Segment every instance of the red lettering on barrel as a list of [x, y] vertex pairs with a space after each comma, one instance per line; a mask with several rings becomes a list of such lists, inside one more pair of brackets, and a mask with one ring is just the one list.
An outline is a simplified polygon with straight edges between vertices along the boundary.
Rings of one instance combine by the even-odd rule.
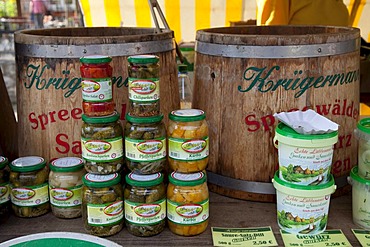
[[264, 126], [264, 130], [267, 131], [269, 131], [271, 126], [272, 127], [273, 127], [275, 122], [275, 117], [274, 119], [273, 115], [267, 115], [261, 118], [262, 124]]
[[334, 149], [340, 149], [345, 147], [349, 147], [351, 146], [351, 142], [352, 134], [347, 134], [349, 135], [344, 135], [338, 136], [338, 142], [334, 145]]
[[46, 114], [42, 114], [38, 116], [39, 121], [41, 126], [42, 131], [43, 130], [45, 129], [45, 125], [49, 124], [48, 123], [48, 116]]
[[80, 108], [73, 108], [70, 112], [66, 109], [62, 109], [57, 112], [55, 111], [51, 111], [47, 113], [42, 113], [38, 115], [37, 116], [35, 112], [31, 112], [28, 116], [28, 119], [31, 124], [31, 129], [36, 129], [41, 128], [41, 130], [45, 130], [47, 126], [51, 123], [54, 123], [58, 121], [58, 120], [62, 121], [66, 121], [72, 118], [77, 120], [81, 119], [82, 113], [82, 109]]
[[[70, 148], [68, 142], [67, 143], [68, 139], [68, 136], [65, 134], [58, 134], [56, 137], [56, 143], [63, 148], [64, 149], [62, 149], [58, 147], [56, 147], [56, 151], [60, 153], [64, 154], [68, 153]], [[64, 140], [61, 139], [63, 138]]]
[[[68, 115], [68, 111], [64, 109], [63, 109], [58, 112], [58, 116], [60, 120], [65, 121], [69, 119], [70, 117]], [[65, 117], [67, 118], [64, 118]]]
[[[38, 127], [38, 122], [36, 118], [36, 114], [33, 112], [32, 111], [29, 115], [29, 120], [31, 123], [31, 128], [33, 129], [37, 129]], [[33, 125], [34, 123], [34, 127]]]
[[82, 154], [81, 145], [81, 141], [75, 141], [73, 142], [72, 143], [72, 153], [76, 154], [80, 154], [80, 155]]
[[343, 160], [338, 160], [334, 162], [333, 161], [332, 170], [332, 174], [339, 174], [343, 172], [350, 171], [351, 169], [351, 164], [349, 156], [348, 158], [347, 158]]
[[122, 104], [121, 103], [122, 107], [121, 113], [120, 120], [125, 120], [126, 111], [127, 105], [126, 103]]
[[82, 113], [82, 109], [80, 108], [75, 108], [73, 109], [72, 109], [71, 113], [71, 117], [75, 119], [81, 119]]
[[49, 113], [50, 118], [51, 122], [50, 120], [51, 124], [53, 122], [55, 122], [55, 120], [54, 116], [56, 112], [54, 111], [50, 112]]
[[250, 126], [250, 125], [255, 127], [253, 128], [248, 127], [248, 131], [249, 131], [253, 132], [258, 130], [260, 127], [260, 123], [257, 121], [249, 120], [249, 118], [255, 119], [257, 117], [253, 114], [246, 116], [245, 118], [245, 123]]

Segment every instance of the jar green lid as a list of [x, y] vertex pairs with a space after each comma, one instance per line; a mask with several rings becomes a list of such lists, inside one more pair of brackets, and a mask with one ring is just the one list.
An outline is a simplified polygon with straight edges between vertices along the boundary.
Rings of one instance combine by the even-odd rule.
[[49, 166], [52, 171], [59, 172], [73, 172], [81, 170], [84, 166], [83, 161], [81, 158], [75, 157], [62, 157], [64, 158], [59, 158], [52, 161], [49, 165]]
[[0, 169], [3, 169], [8, 163], [8, 159], [2, 156], [0, 156]]
[[118, 184], [120, 182], [121, 178], [120, 174], [117, 173], [105, 175], [101, 175], [88, 173], [82, 178], [84, 185], [85, 185], [89, 187], [100, 188], [102, 188]]
[[368, 134], [370, 134], [370, 118], [363, 118], [365, 119], [361, 119], [357, 124], [357, 128], [362, 131]]
[[336, 131], [328, 133], [323, 134], [307, 135], [302, 134], [298, 133], [293, 129], [281, 122], [280, 122], [276, 128], [276, 132], [281, 135], [287, 137], [298, 139], [307, 140], [317, 140], [324, 139], [335, 138], [338, 134], [338, 132]]
[[36, 156], [24, 156], [26, 157], [21, 157], [11, 162], [9, 166], [12, 171], [19, 172], [27, 172], [39, 170], [45, 167], [46, 163], [46, 162], [42, 157]]
[[356, 166], [352, 168], [350, 174], [351, 179], [352, 179], [363, 184], [370, 185], [370, 180], [362, 178], [362, 177], [358, 175], [358, 166]]
[[126, 120], [132, 123], [156, 123], [162, 121], [163, 117], [163, 114], [157, 115], [158, 116], [145, 117], [141, 117], [131, 116], [128, 112], [126, 115]]
[[169, 176], [169, 182], [175, 185], [180, 186], [194, 186], [202, 184], [206, 182], [207, 180], [206, 174], [204, 172], [188, 173], [190, 174], [177, 172], [175, 171], [176, 172], [172, 172]]
[[206, 117], [206, 115], [204, 111], [197, 109], [179, 109], [181, 110], [176, 110], [172, 111], [169, 115], [169, 119], [174, 121], [185, 122], [199, 121], [205, 119]]
[[128, 57], [128, 61], [129, 63], [140, 64], [153, 64], [158, 62], [159, 61], [159, 57], [154, 55], [136, 55], [134, 56], [130, 56]]
[[126, 175], [126, 183], [132, 186], [143, 187], [148, 187], [157, 185], [163, 182], [163, 175], [160, 173], [159, 172], [154, 174], [146, 175], [134, 174], [136, 173], [131, 172], [130, 174]]
[[112, 61], [112, 58], [108, 56], [96, 55], [92, 55], [88, 56], [85, 56], [80, 58], [80, 62], [88, 64], [95, 64], [104, 63], [108, 63]]
[[118, 121], [120, 116], [118, 112], [117, 114], [116, 110], [115, 112], [111, 114], [106, 116], [92, 117], [88, 117], [87, 115], [83, 114], [82, 116], [82, 120], [86, 123], [99, 124], [110, 123]]

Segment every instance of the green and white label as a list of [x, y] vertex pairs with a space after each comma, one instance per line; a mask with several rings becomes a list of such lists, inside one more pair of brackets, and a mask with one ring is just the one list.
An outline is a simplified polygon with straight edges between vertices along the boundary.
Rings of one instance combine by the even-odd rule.
[[208, 199], [204, 201], [199, 203], [189, 204], [185, 204], [177, 203], [173, 201], [169, 200], [167, 200], [167, 216], [169, 220], [175, 223], [185, 225], [192, 225], [201, 223], [207, 220], [209, 216], [209, 201]]
[[53, 206], [65, 208], [63, 207], [74, 207], [82, 204], [81, 198], [82, 185], [81, 185], [69, 188], [54, 188], [50, 186], [49, 185], [50, 202]]
[[353, 234], [354, 234], [360, 243], [363, 247], [368, 246], [370, 246], [370, 230], [356, 229], [352, 229]]
[[0, 184], [0, 204], [8, 202], [10, 199], [10, 190], [9, 183], [2, 183], [4, 184]]
[[194, 161], [203, 159], [208, 157], [209, 153], [209, 139], [210, 138], [206, 137], [203, 139], [187, 139], [175, 138], [169, 137], [169, 157], [174, 159], [188, 161]]
[[12, 203], [18, 206], [37, 206], [45, 203], [49, 201], [48, 185], [49, 184], [45, 183], [44, 184], [37, 186], [27, 186], [20, 188], [12, 188], [11, 191], [11, 199]]
[[111, 78], [92, 78], [94, 79], [87, 78], [83, 78], [82, 83], [82, 97], [84, 101], [89, 102], [104, 102], [113, 100], [112, 83]]
[[118, 159], [123, 156], [123, 142], [122, 137], [117, 137], [117, 138], [101, 140], [94, 140], [87, 138], [81, 138], [82, 146], [82, 157], [87, 160], [92, 161], [113, 161]]
[[107, 226], [116, 224], [122, 220], [123, 218], [123, 201], [117, 201], [113, 203], [101, 204], [87, 204], [87, 216], [88, 224], [94, 226]]
[[164, 199], [159, 201], [148, 204], [138, 203], [132, 202], [125, 199], [125, 219], [133, 224], [144, 225], [151, 225], [156, 224], [160, 222], [165, 219], [166, 215], [166, 199]]
[[160, 97], [159, 82], [158, 78], [146, 79], [142, 79], [130, 78], [128, 79], [129, 87], [129, 99], [135, 101], [143, 101], [141, 102], [150, 101], [154, 101], [159, 99]]
[[137, 140], [125, 137], [125, 154], [127, 159], [134, 161], [144, 161], [149, 162], [159, 160], [165, 158], [167, 154], [166, 149], [166, 139], [162, 138], [153, 140]]

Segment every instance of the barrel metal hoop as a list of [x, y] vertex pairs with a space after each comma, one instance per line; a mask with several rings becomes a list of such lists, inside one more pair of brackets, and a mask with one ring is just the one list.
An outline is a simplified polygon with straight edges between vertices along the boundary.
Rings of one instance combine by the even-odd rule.
[[90, 55], [105, 55], [114, 57], [119, 56], [129, 56], [134, 54], [138, 54], [159, 53], [164, 52], [171, 51], [175, 49], [175, 43], [174, 39], [165, 39], [167, 40], [153, 41], [148, 41], [133, 43], [102, 44], [67, 45], [52, 45], [30, 44], [22, 44], [16, 43], [16, 53], [26, 57], [35, 57], [58, 58], [79, 58], [83, 56]]
[[[252, 193], [261, 194], [276, 194], [276, 191], [272, 183], [268, 182], [259, 182], [240, 180], [213, 173], [214, 172], [207, 171], [208, 183], [216, 185], [225, 188], [241, 191]], [[347, 176], [343, 176], [335, 178], [335, 181], [338, 188], [344, 187], [348, 184], [347, 180]]]
[[238, 58], [268, 58], [272, 59], [289, 58], [319, 57], [337, 55], [349, 53], [357, 51], [360, 49], [360, 39], [354, 39], [335, 43], [301, 45], [273, 46], [228, 45], [222, 44], [208, 43], [200, 41], [196, 41], [195, 47], [195, 51], [202, 54], [225, 57]]

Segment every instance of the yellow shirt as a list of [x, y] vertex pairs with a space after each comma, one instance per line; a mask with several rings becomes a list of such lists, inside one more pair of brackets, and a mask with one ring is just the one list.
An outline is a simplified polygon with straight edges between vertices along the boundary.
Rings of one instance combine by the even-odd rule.
[[342, 0], [257, 0], [257, 25], [320, 25], [343, 26], [349, 26], [349, 16], [347, 8]]

